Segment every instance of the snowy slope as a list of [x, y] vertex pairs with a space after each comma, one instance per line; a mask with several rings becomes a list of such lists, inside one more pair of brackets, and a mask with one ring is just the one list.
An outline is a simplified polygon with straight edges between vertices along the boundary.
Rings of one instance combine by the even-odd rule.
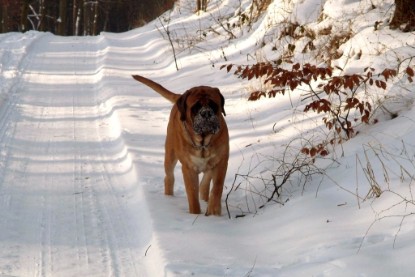
[[[319, 117], [301, 112], [304, 104], [296, 94], [252, 103], [246, 101], [247, 92], [260, 86], [258, 81], [244, 82], [218, 68], [225, 63], [251, 63], [287, 54], [287, 44], [294, 44], [301, 50], [308, 42], [306, 36], [280, 37], [286, 22], [295, 22], [317, 32], [331, 25], [334, 32], [353, 34], [339, 46], [342, 54], [331, 62], [349, 72], [358, 71], [367, 66], [382, 68], [385, 64], [392, 66], [414, 55], [415, 35], [389, 30], [386, 23], [392, 12], [392, 0], [341, 0], [274, 1], [263, 16], [251, 26], [234, 27], [231, 32], [238, 37], [230, 40], [225, 23], [238, 22], [238, 9], [248, 10], [250, 1], [210, 1], [209, 11], [196, 16], [193, 12], [194, 1], [181, 0], [161, 21], [169, 28], [176, 46], [179, 70], [175, 66], [170, 45], [160, 21], [155, 21], [142, 28], [121, 34], [104, 33], [96, 37], [59, 37], [46, 33], [30, 32], [23, 34], [12, 33], [0, 35], [0, 276], [410, 276], [415, 270], [411, 257], [415, 250], [413, 183], [415, 130], [412, 92], [415, 88], [401, 76], [380, 99], [398, 116], [392, 120], [382, 108], [377, 115], [379, 123], [361, 128], [358, 136], [332, 150], [332, 158], [316, 160], [324, 174], [313, 177], [304, 185], [294, 178], [279, 199], [283, 204], [272, 203], [260, 210], [263, 199], [254, 193], [263, 190], [263, 180], [245, 182], [241, 178], [239, 189], [232, 187], [236, 175], [269, 176], [283, 158], [298, 151], [304, 137], [309, 141], [319, 138], [325, 132]], [[225, 96], [227, 117], [230, 133], [231, 156], [224, 195], [230, 192], [228, 201], [231, 219], [227, 215], [224, 201], [222, 217], [195, 216], [187, 213], [187, 203], [179, 167], [177, 172], [175, 197], [163, 196], [163, 163], [165, 130], [171, 105], [157, 94], [132, 79], [130, 74], [140, 74], [153, 79], [174, 91], [182, 92], [193, 86], [202, 84], [219, 87]], [[294, 60], [321, 63], [328, 60], [326, 55], [298, 50], [291, 56]], [[383, 191], [379, 198], [366, 197], [370, 191], [367, 172], [371, 167]], [[320, 33], [313, 42], [323, 50], [330, 38]], [[373, 31], [375, 21], [380, 21], [379, 30]]]

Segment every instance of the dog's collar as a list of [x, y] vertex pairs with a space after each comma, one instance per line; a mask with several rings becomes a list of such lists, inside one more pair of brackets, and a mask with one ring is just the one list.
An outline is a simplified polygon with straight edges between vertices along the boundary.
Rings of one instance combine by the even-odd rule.
[[185, 121], [182, 121], [185, 131], [193, 147], [194, 148], [199, 151], [205, 150], [209, 148], [210, 146], [210, 142], [206, 145], [197, 145], [192, 138], [188, 129], [187, 125]]

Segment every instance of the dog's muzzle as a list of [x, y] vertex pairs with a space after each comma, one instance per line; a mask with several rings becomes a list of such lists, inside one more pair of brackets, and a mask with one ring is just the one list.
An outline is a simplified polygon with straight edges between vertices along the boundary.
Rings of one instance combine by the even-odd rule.
[[203, 106], [197, 113], [194, 117], [193, 120], [193, 128], [194, 132], [198, 135], [202, 135], [203, 136], [211, 134], [216, 134], [220, 129], [220, 122], [218, 116], [217, 116], [212, 108], [208, 106]]

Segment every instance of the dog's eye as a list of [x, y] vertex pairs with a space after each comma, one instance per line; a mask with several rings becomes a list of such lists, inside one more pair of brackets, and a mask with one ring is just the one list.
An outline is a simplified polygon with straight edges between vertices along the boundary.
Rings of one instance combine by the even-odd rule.
[[218, 105], [214, 102], [213, 101], [209, 101], [209, 104], [208, 102], [209, 107], [213, 110], [215, 114], [217, 113], [219, 109]]
[[201, 104], [197, 102], [196, 104], [191, 107], [191, 110], [192, 114], [195, 114], [193, 115], [197, 114], [202, 107], [202, 106]]

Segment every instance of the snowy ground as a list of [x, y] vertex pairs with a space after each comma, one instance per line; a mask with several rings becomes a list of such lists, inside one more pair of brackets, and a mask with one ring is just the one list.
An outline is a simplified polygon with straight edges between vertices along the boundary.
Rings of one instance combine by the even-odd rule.
[[[415, 270], [412, 257], [415, 250], [415, 206], [412, 193], [415, 168], [414, 143], [415, 133], [414, 86], [405, 82], [405, 77], [389, 84], [384, 105], [399, 115], [393, 119], [379, 109], [378, 116], [379, 123], [361, 128], [358, 136], [333, 150], [331, 158], [316, 161], [325, 173], [308, 181], [304, 187], [293, 179], [280, 199], [285, 205], [274, 203], [258, 209], [261, 198], [250, 191], [263, 185], [260, 180], [251, 184], [241, 182], [240, 189], [229, 193], [230, 220], [223, 202], [224, 215], [220, 217], [195, 216], [187, 213], [187, 203], [179, 168], [177, 170], [175, 197], [163, 196], [163, 149], [166, 125], [171, 105], [157, 94], [132, 79], [130, 74], [140, 74], [153, 79], [174, 91], [182, 92], [193, 86], [202, 84], [219, 87], [225, 96], [231, 150], [225, 195], [230, 191], [236, 174], [266, 176], [278, 165], [286, 148], [293, 155], [301, 136], [311, 140], [325, 132], [319, 117], [301, 113], [304, 104], [294, 95], [252, 103], [246, 102], [247, 92], [260, 86], [257, 81], [244, 82], [218, 68], [225, 63], [251, 63], [287, 54], [287, 44], [295, 44], [297, 50], [292, 55], [293, 60], [320, 63], [328, 60], [328, 50], [323, 47], [330, 39], [323, 31], [332, 25], [332, 32], [351, 35], [339, 45], [342, 54], [333, 59], [332, 64], [351, 72], [367, 67], [396, 66], [398, 62], [415, 55], [415, 34], [389, 30], [386, 23], [393, 11], [392, 0], [338, 0], [275, 1], [251, 28], [247, 26], [230, 28], [237, 38], [230, 41], [226, 23], [238, 22], [237, 9], [247, 10], [249, 1], [211, 1], [208, 12], [198, 15], [193, 14], [193, 1], [181, 0], [171, 14], [165, 14], [164, 26], [170, 20], [170, 30], [176, 45], [179, 71], [175, 67], [169, 42], [159, 20], [138, 29], [121, 34], [104, 33], [96, 37], [60, 37], [46, 33], [30, 32], [23, 34], [12, 33], [0, 35], [0, 276], [411, 276]], [[320, 33], [313, 41], [319, 48], [313, 52], [300, 51], [308, 41], [306, 36], [282, 37], [282, 22], [294, 22]], [[379, 198], [365, 196], [371, 191], [366, 176], [371, 167], [383, 192]]]

